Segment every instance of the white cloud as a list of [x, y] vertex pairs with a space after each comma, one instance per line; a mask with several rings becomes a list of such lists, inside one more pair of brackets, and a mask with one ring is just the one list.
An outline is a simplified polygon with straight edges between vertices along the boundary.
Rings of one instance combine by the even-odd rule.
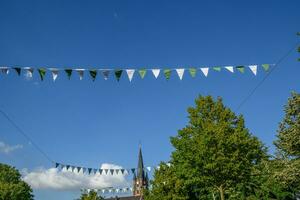
[[7, 144], [3, 143], [5, 142], [0, 141], [0, 153], [4, 153], [7, 154], [16, 150], [19, 149], [23, 148], [23, 146], [18, 144], [19, 145], [15, 145], [11, 146]]
[[[126, 181], [125, 176], [120, 173], [112, 175], [108, 175], [102, 174], [101, 176], [98, 172], [95, 176], [95, 174], [87, 175], [89, 174], [83, 174], [81, 170], [80, 173], [68, 171], [66, 169], [60, 170], [56, 168], [51, 168], [47, 169], [41, 168], [34, 171], [30, 172], [23, 170], [23, 180], [30, 185], [35, 189], [43, 189], [66, 190], [78, 190], [84, 188], [96, 188], [117, 187], [128, 186], [128, 182]], [[105, 163], [100, 167], [103, 169], [121, 169], [122, 167], [116, 165]]]

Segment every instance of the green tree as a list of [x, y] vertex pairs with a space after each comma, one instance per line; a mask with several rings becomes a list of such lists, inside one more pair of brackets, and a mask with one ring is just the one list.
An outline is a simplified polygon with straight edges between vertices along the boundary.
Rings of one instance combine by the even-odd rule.
[[163, 171], [162, 168], [155, 173], [152, 188], [146, 195], [146, 199], [153, 199], [161, 193], [165, 193], [160, 199], [167, 200], [176, 199], [180, 200], [195, 199], [240, 199], [245, 198], [253, 193], [254, 188], [259, 187], [252, 183], [254, 174], [261, 161], [267, 158], [266, 150], [262, 143], [255, 137], [249, 133], [249, 131], [245, 126], [243, 116], [237, 116], [228, 108], [224, 106], [221, 97], [215, 101], [211, 96], [203, 97], [201, 96], [195, 100], [195, 107], [188, 108], [189, 118], [189, 122], [187, 126], [178, 131], [178, 135], [171, 138], [171, 143], [175, 149], [172, 154], [170, 163], [171, 165]]
[[80, 198], [77, 200], [104, 200], [104, 198], [97, 194], [98, 193], [94, 191], [90, 191], [88, 192], [84, 192], [82, 193]]
[[32, 200], [33, 198], [32, 190], [28, 184], [21, 180], [21, 174], [13, 167], [3, 164], [0, 163], [0, 199], [3, 200]]
[[298, 94], [294, 92], [292, 92], [291, 96], [288, 100], [288, 102], [284, 109], [285, 113], [284, 119], [282, 121], [279, 126], [278, 135], [277, 134], [277, 139], [274, 143], [277, 148], [278, 152], [281, 156], [288, 157], [296, 159], [300, 159], [300, 94]]

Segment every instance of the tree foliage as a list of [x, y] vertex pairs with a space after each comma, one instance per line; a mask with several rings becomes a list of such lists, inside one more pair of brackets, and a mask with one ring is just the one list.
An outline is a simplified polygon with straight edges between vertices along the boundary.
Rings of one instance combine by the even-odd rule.
[[94, 191], [90, 191], [88, 192], [84, 192], [82, 193], [80, 198], [77, 200], [104, 200], [104, 198], [97, 194], [98, 193]]
[[32, 190], [28, 184], [21, 180], [21, 174], [13, 167], [3, 164], [0, 163], [0, 199], [3, 200], [31, 200], [33, 199]]
[[257, 138], [250, 134], [248, 129], [245, 126], [243, 116], [237, 116], [228, 108], [224, 106], [220, 97], [216, 101], [210, 96], [204, 97], [200, 96], [195, 102], [195, 107], [188, 108], [189, 118], [189, 122], [187, 126], [179, 130], [177, 136], [171, 138], [171, 143], [175, 149], [172, 154], [170, 163], [170, 167], [163, 166], [155, 173], [152, 190], [146, 195], [146, 199], [158, 199], [155, 197], [161, 195], [159, 199], [167, 200], [176, 199], [180, 200], [195, 199], [211, 199], [216, 198], [225, 199], [225, 197], [233, 199], [240, 199], [248, 196], [256, 186], [252, 184], [255, 170], [263, 160], [267, 158], [266, 154], [266, 150], [263, 145]]

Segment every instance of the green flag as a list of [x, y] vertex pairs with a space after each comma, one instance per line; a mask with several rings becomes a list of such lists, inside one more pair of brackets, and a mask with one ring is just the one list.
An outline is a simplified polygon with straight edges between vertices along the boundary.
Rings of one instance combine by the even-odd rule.
[[166, 80], [169, 80], [171, 75], [171, 70], [170, 69], [166, 69], [165, 68], [164, 73]]
[[147, 70], [145, 69], [142, 69], [138, 70], [138, 71], [141, 78], [142, 80], [144, 78], [147, 72]]
[[89, 70], [90, 76], [92, 77], [92, 81], [95, 81], [97, 74], [97, 70]]
[[115, 74], [117, 81], [119, 81], [121, 77], [123, 70], [115, 70]]
[[213, 67], [214, 70], [220, 72], [221, 71], [221, 67], [215, 66], [217, 67]]
[[243, 66], [237, 66], [236, 69], [242, 73], [244, 73], [245, 69], [245, 67]]
[[17, 72], [18, 76], [20, 76], [21, 72], [21, 68], [17, 67], [12, 68]]
[[72, 73], [72, 69], [65, 69], [65, 71], [67, 75], [69, 80], [70, 80]]
[[193, 79], [196, 75], [197, 69], [195, 68], [189, 68], [189, 72], [192, 78], [193, 76]]
[[46, 73], [46, 69], [44, 68], [39, 68], [38, 71], [40, 75], [41, 81], [43, 81]]
[[266, 71], [268, 71], [270, 66], [269, 64], [262, 64], [263, 69]]

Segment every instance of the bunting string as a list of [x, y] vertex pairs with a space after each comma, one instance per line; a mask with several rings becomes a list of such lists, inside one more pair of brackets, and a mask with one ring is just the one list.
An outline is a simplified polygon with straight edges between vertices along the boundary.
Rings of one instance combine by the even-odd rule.
[[[85, 167], [70, 165], [69, 164], [55, 163], [55, 168], [62, 170], [65, 170], [70, 171], [76, 173], [81, 173], [91, 175], [89, 174], [112, 175], [127, 175], [134, 174], [137, 172], [137, 168], [123, 168], [119, 169], [113, 168], [101, 169], [103, 168], [97, 168]], [[159, 166], [149, 166], [142, 169], [146, 172], [150, 172], [154, 169], [159, 169]]]
[[126, 193], [131, 192], [133, 191], [133, 187], [128, 187], [116, 188], [110, 187], [108, 188], [96, 188], [92, 189], [88, 188], [81, 189], [83, 193], [88, 193], [92, 191], [93, 191], [99, 194], [112, 193]]
[[121, 80], [122, 75], [126, 74], [131, 83], [136, 73], [141, 78], [139, 79], [144, 79], [149, 73], [153, 75], [156, 80], [162, 73], [166, 80], [170, 79], [172, 74], [177, 74], [178, 78], [182, 80], [186, 70], [192, 78], [196, 77], [198, 71], [202, 72], [204, 77], [208, 77], [210, 71], [221, 72], [222, 70], [232, 73], [238, 72], [243, 74], [247, 69], [255, 75], [257, 75], [259, 68], [260, 68], [267, 73], [274, 64], [253, 64], [251, 65], [224, 66], [203, 67], [173, 68], [160, 68], [126, 69], [114, 69], [110, 68], [106, 69], [70, 68], [50, 68], [44, 67], [40, 68], [28, 67], [10, 67], [6, 66], [0, 67], [0, 72], [4, 75], [8, 75], [10, 71], [14, 71], [19, 77], [23, 73], [28, 79], [33, 78], [34, 71], [38, 71], [37, 72], [42, 82], [45, 78], [46, 74], [50, 73], [54, 82], [62, 72], [64, 73], [68, 80], [71, 80], [71, 77], [74, 76], [74, 70], [78, 74], [79, 80], [83, 80], [85, 73], [87, 77], [88, 75], [92, 81], [96, 80], [97, 76], [101, 75], [105, 79], [103, 80], [108, 80], [110, 76], [114, 76], [117, 81]]

